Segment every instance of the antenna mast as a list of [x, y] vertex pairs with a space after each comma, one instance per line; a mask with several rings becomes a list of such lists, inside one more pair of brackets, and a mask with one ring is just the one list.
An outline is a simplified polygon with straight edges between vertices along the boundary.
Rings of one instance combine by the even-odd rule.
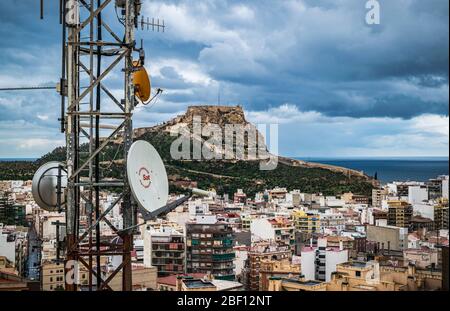
[[[136, 104], [133, 74], [136, 70], [133, 60], [133, 52], [138, 52], [140, 63], [143, 64], [145, 56], [143, 48], [136, 48], [135, 30], [140, 26], [164, 31], [165, 25], [158, 22], [140, 20], [141, 0], [60, 0], [60, 21], [62, 28], [62, 52], [61, 79], [58, 87], [61, 97], [61, 131], [66, 135], [66, 160], [67, 182], [65, 206], [66, 223], [65, 266], [66, 276], [73, 275], [65, 278], [65, 289], [71, 291], [79, 290], [78, 273], [81, 266], [89, 272], [89, 290], [111, 290], [109, 282], [122, 271], [122, 291], [132, 291], [132, 276], [131, 253], [133, 249], [133, 235], [137, 230], [119, 230], [106, 216], [116, 205], [121, 204], [123, 228], [135, 228], [137, 223], [137, 205], [132, 197], [127, 177], [127, 156], [133, 140], [132, 114]], [[111, 171], [101, 167], [100, 154], [110, 147], [122, 150], [123, 165], [120, 177], [112, 178], [108, 175]], [[123, 74], [124, 90], [122, 98], [116, 98], [107, 86], [107, 78], [114, 69], [120, 69]], [[113, 5], [116, 9], [118, 21], [123, 25], [124, 33], [117, 35], [102, 17], [102, 13]], [[103, 258], [111, 256], [122, 257], [122, 262], [107, 276], [101, 268]], [[100, 191], [116, 190], [121, 188], [121, 192], [109, 206], [102, 208], [100, 200]], [[116, 234], [115, 243], [102, 237], [100, 227], [102, 221]], [[40, 0], [40, 17], [44, 19], [44, 1]], [[104, 124], [106, 119], [113, 124]], [[80, 87], [81, 82], [88, 87]]]
[[[113, 182], [102, 180], [99, 155], [121, 132], [122, 140], [123, 155], [125, 159], [132, 142], [132, 124], [131, 119], [134, 106], [134, 88], [131, 77], [133, 71], [132, 56], [135, 47], [134, 30], [134, 23], [136, 15], [137, 1], [131, 0], [123, 1], [125, 35], [123, 42], [102, 19], [102, 12], [111, 4], [112, 0], [65, 0], [65, 26], [68, 34], [64, 41], [66, 54], [63, 66], [67, 68], [67, 77], [63, 77], [62, 82], [67, 85], [67, 99], [68, 105], [64, 116], [67, 152], [67, 166], [68, 178], [66, 216], [67, 243], [66, 256], [67, 260], [66, 269], [71, 270], [81, 264], [89, 271], [89, 290], [93, 289], [95, 276], [95, 290], [111, 289], [107, 283], [122, 270], [122, 291], [132, 291], [131, 252], [133, 248], [133, 233], [126, 232], [120, 236], [121, 243], [112, 246], [101, 238], [100, 222], [105, 221], [113, 232], [118, 232], [117, 228], [104, 217], [121, 200], [124, 226], [132, 226], [135, 222], [136, 209], [132, 203], [124, 165], [122, 179]], [[113, 69], [120, 66], [120, 63], [123, 67], [125, 85], [123, 99], [119, 100], [115, 98], [105, 85], [105, 78]], [[122, 192], [112, 205], [101, 213], [100, 198], [100, 191], [108, 188], [122, 186]], [[105, 256], [122, 256], [122, 262], [105, 280], [101, 269], [102, 260]], [[100, 127], [105, 119], [114, 119], [117, 123], [114, 129], [105, 137], [100, 137]], [[83, 205], [86, 212], [88, 228], [80, 236], [80, 218]], [[102, 92], [105, 92], [116, 106], [115, 111], [102, 106]], [[82, 140], [88, 141], [89, 149], [86, 157], [82, 157], [80, 150]], [[66, 277], [66, 290], [77, 290], [77, 284]], [[80, 87], [80, 80], [89, 80], [89, 87], [81, 92]], [[104, 30], [110, 33], [111, 40], [104, 40], [102, 34]], [[88, 121], [88, 129], [83, 128], [80, 121]], [[102, 71], [102, 64], [109, 61], [109, 65]], [[87, 17], [82, 22], [81, 17], [83, 10]], [[94, 40], [94, 32], [97, 36]]]

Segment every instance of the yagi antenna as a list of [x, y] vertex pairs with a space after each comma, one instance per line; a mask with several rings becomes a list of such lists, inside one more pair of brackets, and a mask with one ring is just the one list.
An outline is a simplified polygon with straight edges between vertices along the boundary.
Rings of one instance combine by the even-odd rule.
[[146, 25], [147, 30], [150, 30], [150, 26], [151, 26], [151, 30], [154, 31], [160, 32], [160, 30], [163, 32], [165, 32], [165, 24], [164, 20], [159, 21], [161, 20], [158, 18], [155, 22], [155, 18], [152, 18], [151, 22], [148, 16], [146, 20], [145, 19], [143, 15], [141, 18], [140, 25], [141, 23], [141, 28], [143, 31]]

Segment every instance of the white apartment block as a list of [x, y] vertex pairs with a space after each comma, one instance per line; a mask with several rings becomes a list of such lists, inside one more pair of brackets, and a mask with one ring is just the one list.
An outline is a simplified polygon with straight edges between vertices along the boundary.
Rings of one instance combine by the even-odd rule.
[[306, 247], [302, 249], [301, 256], [301, 265], [302, 273], [305, 277], [306, 280], [326, 281], [325, 282], [331, 281], [331, 274], [336, 271], [336, 265], [343, 263], [348, 261], [348, 250], [344, 250], [342, 244], [341, 244], [339, 248], [330, 248], [326, 246], [328, 240], [324, 239], [318, 239], [318, 247]]

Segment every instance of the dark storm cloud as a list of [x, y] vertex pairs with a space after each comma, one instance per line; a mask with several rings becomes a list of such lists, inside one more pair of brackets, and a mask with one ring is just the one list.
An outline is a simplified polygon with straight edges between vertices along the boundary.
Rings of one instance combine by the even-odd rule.
[[[201, 1], [195, 0], [159, 1], [143, 1], [143, 15], [164, 18], [167, 26], [165, 34], [137, 30], [137, 39], [143, 38], [147, 56], [146, 66], [152, 77], [152, 86], [165, 89], [164, 95], [156, 106], [142, 112], [137, 118], [136, 126], [147, 126], [152, 122], [159, 122], [181, 112], [190, 104], [217, 104], [242, 104], [247, 111], [267, 113], [285, 103], [296, 107], [295, 113], [301, 114], [311, 112], [331, 119], [350, 117], [362, 133], [376, 135], [378, 128], [371, 123], [370, 118], [401, 118], [407, 123], [395, 121], [395, 128], [385, 129], [393, 135], [415, 122], [421, 122], [423, 115], [448, 115], [449, 63], [448, 0], [381, 0], [381, 25], [370, 26], [365, 23], [365, 0], [221, 0]], [[0, 87], [27, 85], [51, 85], [60, 79], [60, 26], [58, 22], [57, 5], [52, 5], [52, 0], [46, 1], [44, 22], [39, 19], [38, 0], [2, 0], [0, 6]], [[24, 94], [0, 93], [0, 140], [11, 134], [4, 131], [12, 121], [18, 124], [31, 124], [36, 127], [34, 134], [47, 137], [48, 131], [58, 130], [58, 96], [54, 93], [30, 93]], [[115, 12], [111, 9], [103, 15], [105, 21], [119, 33]], [[122, 85], [120, 71], [107, 80], [111, 88], [120, 92]], [[329, 142], [345, 147], [347, 138], [343, 137]], [[314, 135], [312, 131], [301, 134], [303, 142]], [[320, 121], [318, 127], [310, 125], [309, 130], [321, 129]], [[296, 144], [289, 142], [290, 148]]]

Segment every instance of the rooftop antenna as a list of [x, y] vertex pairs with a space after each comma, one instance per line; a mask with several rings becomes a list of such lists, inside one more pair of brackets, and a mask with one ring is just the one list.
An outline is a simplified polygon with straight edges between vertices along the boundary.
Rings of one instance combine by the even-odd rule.
[[221, 92], [220, 85], [219, 83], [218, 92], [218, 106], [222, 105], [221, 104]]

